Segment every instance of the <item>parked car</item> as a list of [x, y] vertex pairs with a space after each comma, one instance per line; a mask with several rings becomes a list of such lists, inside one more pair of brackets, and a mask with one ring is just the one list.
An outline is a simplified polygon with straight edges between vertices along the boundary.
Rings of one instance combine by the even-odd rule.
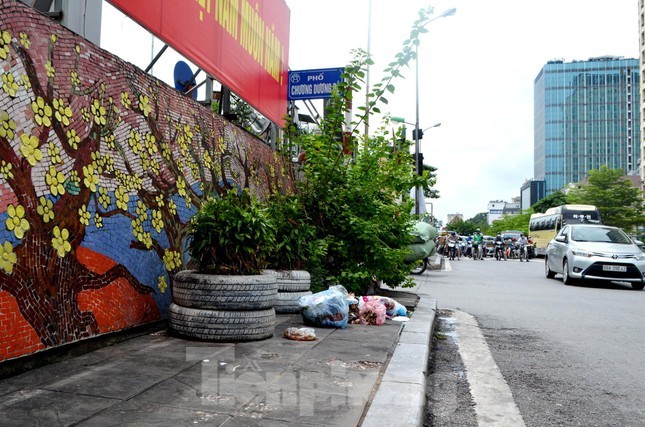
[[573, 224], [565, 225], [555, 237], [547, 246], [545, 258], [545, 274], [547, 278], [553, 278], [557, 273], [562, 274], [564, 284], [572, 284], [580, 280], [596, 280], [630, 282], [634, 289], [641, 290], [645, 287], [645, 254], [633, 241], [630, 237], [619, 228], [605, 225]]

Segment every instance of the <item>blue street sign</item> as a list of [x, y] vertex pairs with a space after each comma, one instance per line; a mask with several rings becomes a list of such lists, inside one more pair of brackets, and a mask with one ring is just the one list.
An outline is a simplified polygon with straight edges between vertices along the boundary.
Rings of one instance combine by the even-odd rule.
[[341, 76], [345, 68], [329, 68], [327, 69], [306, 70], [298, 71], [289, 71], [288, 101], [296, 100], [319, 99], [330, 98], [332, 91], [341, 80]]

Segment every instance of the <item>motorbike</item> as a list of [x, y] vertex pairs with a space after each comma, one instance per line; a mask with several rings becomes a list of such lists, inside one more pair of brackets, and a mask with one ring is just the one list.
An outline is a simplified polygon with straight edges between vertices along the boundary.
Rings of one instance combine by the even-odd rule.
[[457, 246], [457, 242], [453, 239], [447, 239], [447, 244], [448, 250], [449, 260], [454, 260], [456, 256], [458, 260]]
[[530, 245], [525, 245], [520, 248], [519, 249], [519, 258], [521, 263], [523, 260], [527, 260], [525, 261], [529, 262], [529, 250], [528, 246]]
[[495, 257], [498, 261], [502, 259], [505, 259], [504, 250], [504, 242], [500, 241], [495, 241]]
[[473, 244], [472, 247], [472, 259], [475, 260], [482, 260], [483, 258], [483, 247], [482, 249], [483, 244]]

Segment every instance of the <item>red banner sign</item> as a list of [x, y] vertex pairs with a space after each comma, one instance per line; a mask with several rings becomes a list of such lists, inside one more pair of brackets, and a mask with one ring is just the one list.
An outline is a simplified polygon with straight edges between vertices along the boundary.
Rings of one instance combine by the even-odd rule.
[[283, 0], [107, 0], [112, 4], [216, 79], [272, 121], [283, 127], [286, 111], [288, 79], [288, 52], [290, 11]]

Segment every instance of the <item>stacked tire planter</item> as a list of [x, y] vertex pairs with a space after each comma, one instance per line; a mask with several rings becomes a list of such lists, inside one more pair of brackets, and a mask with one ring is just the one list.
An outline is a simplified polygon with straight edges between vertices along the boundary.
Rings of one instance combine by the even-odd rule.
[[276, 276], [278, 291], [275, 306], [276, 313], [281, 314], [286, 314], [299, 313], [300, 311], [298, 300], [302, 296], [311, 295], [310, 287], [311, 279], [310, 275], [307, 271], [299, 270], [266, 270]]
[[275, 329], [275, 311], [274, 306], [279, 291], [275, 274], [265, 273], [258, 275], [225, 275], [203, 274], [193, 270], [184, 270], [175, 275], [173, 283], [173, 301], [170, 306], [168, 317], [171, 330], [185, 337], [209, 341], [236, 342], [260, 340], [272, 337]]

